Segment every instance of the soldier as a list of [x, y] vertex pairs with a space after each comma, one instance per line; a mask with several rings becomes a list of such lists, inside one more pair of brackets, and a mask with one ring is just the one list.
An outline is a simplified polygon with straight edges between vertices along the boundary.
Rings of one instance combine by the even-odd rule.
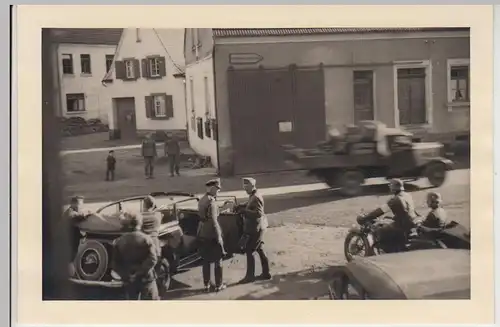
[[159, 232], [162, 218], [162, 214], [159, 212], [155, 212], [156, 207], [155, 203], [155, 199], [151, 196], [146, 196], [143, 201], [143, 209], [142, 218], [143, 216], [142, 231], [151, 237], [157, 249], [158, 256], [161, 257], [161, 250], [159, 238]]
[[70, 275], [74, 275], [75, 271], [73, 263], [77, 254], [81, 236], [79, 228], [78, 229], [77, 224], [85, 220], [92, 213], [89, 211], [85, 211], [81, 209], [84, 204], [84, 198], [81, 196], [73, 196], [70, 201], [70, 205], [63, 214], [63, 218], [66, 220], [69, 225], [70, 231], [70, 262], [69, 267]]
[[154, 167], [154, 161], [157, 156], [156, 144], [151, 134], [148, 134], [146, 138], [142, 143], [141, 150], [141, 155], [143, 156], [145, 163], [145, 174], [147, 179], [155, 178], [153, 177]]
[[168, 138], [167, 142], [165, 144], [165, 152], [168, 156], [168, 159], [170, 167], [170, 173], [173, 178], [175, 172], [179, 177], [180, 175], [180, 169], [179, 165], [180, 161], [180, 157], [181, 153], [179, 141], [177, 139], [175, 135], [169, 135]]
[[426, 217], [419, 228], [424, 232], [436, 231], [445, 228], [447, 221], [446, 214], [445, 210], [441, 207], [442, 199], [440, 194], [436, 192], [431, 192], [427, 194], [427, 205], [431, 210]]
[[247, 259], [247, 270], [246, 275], [240, 282], [241, 284], [252, 282], [256, 279], [255, 274], [255, 263], [254, 252], [257, 252], [261, 262], [262, 273], [256, 278], [260, 280], [267, 280], [271, 279], [269, 264], [269, 261], [263, 249], [264, 239], [264, 235], [268, 225], [268, 221], [264, 211], [264, 201], [262, 196], [258, 191], [256, 187], [256, 180], [252, 178], [243, 178], [243, 186], [246, 192], [249, 196], [248, 202], [242, 205], [242, 211], [244, 215], [244, 233], [247, 238], [244, 246]]
[[402, 250], [410, 233], [415, 226], [415, 222], [418, 217], [411, 194], [405, 192], [403, 182], [399, 179], [392, 179], [389, 184], [391, 192], [394, 196], [389, 199], [387, 203], [376, 209], [364, 216], [364, 219], [373, 220], [389, 212], [393, 213], [393, 223], [383, 227], [379, 230], [380, 236], [385, 240], [392, 239], [396, 251]]
[[113, 268], [121, 278], [124, 284], [125, 293], [128, 300], [159, 300], [158, 287], [156, 283], [156, 276], [154, 268], [158, 260], [157, 249], [152, 238], [141, 231], [142, 225], [142, 215], [125, 213], [128, 223], [129, 231], [120, 237], [115, 241], [113, 256]]
[[216, 197], [221, 188], [221, 184], [220, 179], [212, 179], [206, 183], [207, 190], [205, 195], [200, 200], [198, 206], [200, 221], [197, 234], [200, 255], [203, 261], [202, 269], [204, 286], [206, 292], [211, 291], [214, 287], [211, 283], [211, 263], [214, 263], [215, 287], [215, 291], [219, 292], [227, 287], [223, 280], [223, 275], [222, 260], [225, 254], [221, 228], [218, 221], [219, 209], [216, 201]]

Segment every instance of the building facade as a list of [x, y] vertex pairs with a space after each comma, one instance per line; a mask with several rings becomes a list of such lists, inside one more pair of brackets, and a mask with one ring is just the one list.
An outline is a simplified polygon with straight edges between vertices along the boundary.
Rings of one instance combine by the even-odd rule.
[[[392, 127], [402, 127], [414, 133], [416, 139], [448, 142], [469, 132], [470, 107], [469, 74], [470, 41], [468, 29], [216, 29], [201, 33], [211, 35], [199, 37], [202, 41], [208, 38], [207, 47], [211, 46], [213, 67], [215, 110], [218, 129], [217, 160], [220, 173], [224, 175], [277, 171], [286, 169], [282, 144], [292, 144], [302, 147], [311, 147], [325, 139], [329, 128], [344, 129], [346, 125], [362, 120], [378, 120]], [[186, 34], [185, 54], [189, 53], [194, 33]], [[203, 44], [196, 42], [199, 53], [208, 53]], [[200, 56], [192, 65], [201, 66], [203, 61]]]
[[52, 64], [54, 71], [53, 91], [59, 95], [56, 104], [56, 111], [59, 117], [81, 117], [85, 119], [99, 119], [104, 123], [108, 123], [108, 112], [111, 105], [111, 100], [101, 83], [102, 78], [110, 67], [121, 33], [121, 29], [52, 29], [51, 31], [54, 42], [51, 46]]
[[102, 80], [111, 102], [108, 113], [111, 138], [134, 138], [138, 135], [154, 132], [166, 132], [178, 134], [182, 138], [186, 138], [186, 101], [184, 81], [183, 29], [147, 29], [129, 28], [124, 30], [116, 51], [111, 69]]

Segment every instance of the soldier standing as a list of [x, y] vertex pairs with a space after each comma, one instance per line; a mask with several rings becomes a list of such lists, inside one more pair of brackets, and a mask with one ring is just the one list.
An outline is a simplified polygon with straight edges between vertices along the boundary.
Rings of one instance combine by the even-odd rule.
[[145, 164], [145, 174], [147, 179], [149, 179], [153, 178], [154, 166], [154, 161], [157, 156], [156, 144], [151, 134], [148, 134], [146, 138], [142, 143], [141, 150], [141, 155], [143, 156]]
[[200, 221], [197, 234], [200, 255], [202, 258], [203, 264], [202, 268], [204, 287], [207, 292], [211, 291], [214, 287], [211, 283], [211, 263], [214, 263], [215, 286], [215, 291], [220, 291], [226, 288], [226, 284], [223, 281], [223, 275], [222, 260], [225, 254], [221, 228], [218, 221], [219, 211], [216, 201], [216, 197], [221, 188], [221, 184], [220, 179], [214, 179], [206, 182], [207, 192], [200, 200], [198, 206]]
[[117, 239], [114, 246], [113, 261], [113, 268], [119, 275], [123, 281], [127, 300], [159, 300], [159, 295], [154, 268], [158, 260], [157, 249], [152, 238], [141, 231], [142, 225], [142, 215], [131, 214], [125, 213], [130, 231]]
[[177, 139], [175, 135], [169, 136], [168, 139], [165, 145], [165, 151], [168, 156], [168, 159], [170, 167], [170, 173], [173, 178], [175, 172], [176, 176], [180, 176], [180, 166], [179, 168], [180, 161], [180, 157], [181, 153], [179, 141]]
[[255, 263], [254, 252], [257, 252], [261, 262], [262, 268], [262, 273], [256, 278], [260, 280], [267, 280], [271, 279], [269, 264], [269, 261], [263, 249], [264, 239], [264, 235], [268, 225], [268, 221], [264, 211], [264, 201], [262, 196], [258, 191], [256, 187], [256, 180], [252, 178], [243, 178], [243, 186], [249, 197], [248, 202], [242, 205], [244, 217], [244, 233], [247, 239], [245, 246], [244, 244], [247, 260], [247, 270], [246, 275], [240, 282], [241, 284], [253, 282], [256, 279], [255, 274]]

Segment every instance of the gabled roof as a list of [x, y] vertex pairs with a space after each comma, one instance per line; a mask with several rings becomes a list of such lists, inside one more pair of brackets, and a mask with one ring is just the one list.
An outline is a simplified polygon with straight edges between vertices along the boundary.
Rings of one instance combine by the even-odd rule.
[[462, 28], [464, 27], [457, 28], [450, 27], [446, 28], [271, 28], [249, 29], [213, 29], [213, 33], [215, 37], [252, 37], [275, 36], [309, 35], [328, 34], [342, 34], [365, 33], [392, 33], [425, 32], [450, 31], [469, 31], [469, 28]]
[[112, 45], [118, 45], [123, 29], [119, 28], [52, 28], [51, 33], [53, 42], [57, 43], [76, 44], [89, 44]]

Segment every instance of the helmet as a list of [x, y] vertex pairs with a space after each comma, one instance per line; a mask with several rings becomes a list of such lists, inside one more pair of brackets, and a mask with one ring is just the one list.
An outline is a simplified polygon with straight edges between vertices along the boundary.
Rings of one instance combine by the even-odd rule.
[[427, 203], [431, 206], [438, 206], [441, 204], [442, 200], [442, 198], [440, 194], [436, 192], [429, 192], [427, 195]]
[[404, 191], [404, 184], [402, 180], [398, 179], [392, 179], [389, 185], [392, 191]]

